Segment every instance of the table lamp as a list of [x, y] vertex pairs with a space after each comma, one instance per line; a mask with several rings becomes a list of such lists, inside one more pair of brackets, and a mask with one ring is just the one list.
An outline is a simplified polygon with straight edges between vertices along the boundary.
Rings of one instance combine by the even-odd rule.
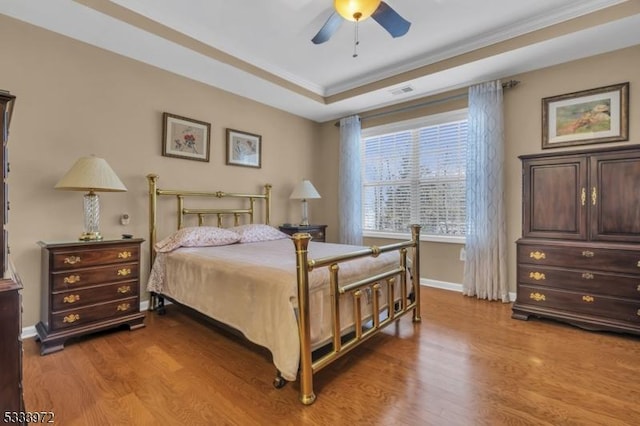
[[89, 191], [84, 196], [84, 231], [79, 238], [79, 240], [87, 241], [94, 240], [101, 240], [102, 237], [99, 231], [99, 197], [95, 192], [123, 192], [127, 190], [124, 185], [112, 169], [104, 159], [93, 156], [80, 158], [60, 180], [55, 186], [55, 189], [78, 191]]
[[302, 219], [300, 225], [303, 226], [309, 226], [308, 216], [308, 212], [307, 199], [317, 199], [321, 198], [320, 194], [317, 191], [313, 185], [309, 180], [302, 180], [294, 189], [290, 196], [290, 199], [298, 199], [302, 200]]

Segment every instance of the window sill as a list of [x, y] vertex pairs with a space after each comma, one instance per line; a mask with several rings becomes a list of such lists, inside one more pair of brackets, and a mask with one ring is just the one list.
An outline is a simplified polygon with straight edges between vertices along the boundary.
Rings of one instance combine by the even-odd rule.
[[[465, 245], [466, 241], [466, 237], [432, 235], [426, 234], [420, 234], [420, 241], [425, 242], [429, 242], [448, 243]], [[405, 233], [381, 232], [377, 231], [363, 231], [363, 237], [376, 238], [400, 240], [407, 240], [411, 238], [411, 233]]]

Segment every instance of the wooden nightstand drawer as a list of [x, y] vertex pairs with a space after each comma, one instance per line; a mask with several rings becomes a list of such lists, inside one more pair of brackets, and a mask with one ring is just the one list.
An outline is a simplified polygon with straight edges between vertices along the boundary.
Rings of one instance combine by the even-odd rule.
[[60, 292], [52, 294], [52, 311], [56, 312], [98, 303], [109, 301], [120, 298], [125, 298], [138, 295], [138, 280], [130, 281], [104, 285], [83, 289]]
[[116, 263], [130, 262], [139, 260], [139, 247], [134, 245], [128, 245], [115, 248], [109, 248], [89, 250], [81, 247], [73, 250], [57, 251], [53, 254], [52, 267], [53, 271], [81, 268], [98, 265], [102, 265]]
[[82, 308], [72, 309], [57, 313], [52, 315], [52, 330], [57, 330], [86, 324], [107, 319], [112, 319], [134, 313], [139, 311], [138, 299], [134, 297], [128, 299], [124, 299], [108, 303], [93, 305]]
[[51, 280], [53, 284], [53, 291], [67, 290], [80, 288], [97, 284], [126, 280], [137, 279], [139, 275], [139, 263], [128, 263], [126, 264], [119, 264], [103, 267], [99, 267], [52, 273]]

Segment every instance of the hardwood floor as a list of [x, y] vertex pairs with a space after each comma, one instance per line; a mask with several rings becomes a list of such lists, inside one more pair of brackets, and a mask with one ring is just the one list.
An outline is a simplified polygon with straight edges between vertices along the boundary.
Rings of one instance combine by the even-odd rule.
[[275, 424], [374, 425], [640, 425], [640, 337], [591, 332], [555, 322], [539, 320], [522, 321], [511, 319], [510, 305], [467, 298], [454, 292], [424, 287], [422, 294], [422, 323], [414, 325], [408, 317], [316, 375], [314, 381], [317, 402], [305, 407], [298, 400], [298, 382], [291, 383], [279, 390], [271, 386], [275, 371], [268, 352], [182, 312], [177, 306], [169, 306], [166, 317], [148, 313], [144, 330], [107, 332], [68, 342], [64, 351], [40, 357], [38, 343], [31, 339], [24, 342], [24, 395], [27, 410], [54, 411], [56, 425], [270, 425]]

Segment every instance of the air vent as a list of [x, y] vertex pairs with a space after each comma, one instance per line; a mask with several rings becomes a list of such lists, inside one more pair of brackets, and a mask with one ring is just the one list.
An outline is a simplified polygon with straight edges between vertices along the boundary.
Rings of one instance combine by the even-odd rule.
[[411, 86], [404, 86], [399, 88], [393, 89], [390, 92], [390, 93], [395, 96], [400, 95], [414, 91], [414, 88]]

